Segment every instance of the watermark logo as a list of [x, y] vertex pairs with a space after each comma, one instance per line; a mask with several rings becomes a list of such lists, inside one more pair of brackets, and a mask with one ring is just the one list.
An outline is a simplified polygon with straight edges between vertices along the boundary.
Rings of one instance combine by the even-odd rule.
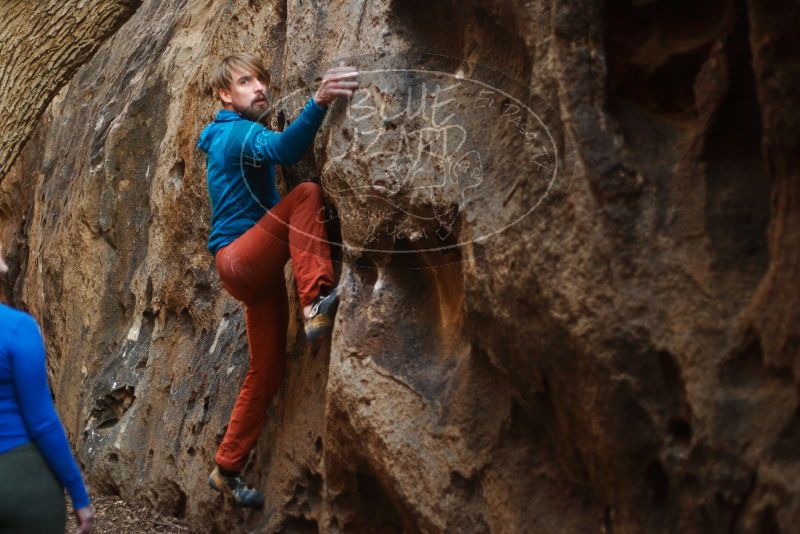
[[[555, 110], [536, 94], [535, 90], [494, 69], [450, 58], [423, 55], [412, 67], [397, 58], [362, 56], [341, 61], [358, 69], [360, 88], [348, 99], [332, 105], [319, 139], [322, 150], [317, 155], [321, 184], [341, 226], [342, 240], [328, 244], [345, 250], [345, 259], [366, 253], [399, 254], [448, 251], [476, 242], [487, 242], [563, 198], [571, 179], [562, 162], [572, 147]], [[296, 119], [313, 91], [304, 88], [285, 96], [269, 109], [275, 117], [277, 109]], [[242, 177], [266, 163], [242, 156]], [[264, 200], [250, 188], [251, 198], [263, 205]]]

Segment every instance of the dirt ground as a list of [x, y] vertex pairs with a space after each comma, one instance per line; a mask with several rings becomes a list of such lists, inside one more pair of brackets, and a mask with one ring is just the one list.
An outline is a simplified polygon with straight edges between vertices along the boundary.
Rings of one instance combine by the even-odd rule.
[[[128, 503], [116, 496], [105, 496], [91, 493], [96, 515], [94, 534], [143, 534], [158, 533], [181, 534], [188, 533], [189, 529], [178, 520], [174, 518], [166, 518], [146, 507]], [[68, 517], [66, 533], [70, 534], [75, 532], [77, 527], [75, 515], [67, 498]]]

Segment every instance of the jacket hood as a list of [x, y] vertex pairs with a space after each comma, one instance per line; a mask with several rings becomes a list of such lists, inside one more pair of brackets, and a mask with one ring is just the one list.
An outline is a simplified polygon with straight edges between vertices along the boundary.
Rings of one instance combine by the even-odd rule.
[[222, 109], [218, 111], [215, 116], [214, 121], [206, 126], [201, 133], [198, 139], [196, 146], [207, 154], [210, 147], [217, 128], [215, 126], [219, 123], [229, 122], [241, 120], [246, 120], [236, 112], [231, 110]]
[[234, 111], [225, 109], [220, 109], [215, 116], [214, 122], [228, 122], [238, 120], [245, 120], [240, 114]]

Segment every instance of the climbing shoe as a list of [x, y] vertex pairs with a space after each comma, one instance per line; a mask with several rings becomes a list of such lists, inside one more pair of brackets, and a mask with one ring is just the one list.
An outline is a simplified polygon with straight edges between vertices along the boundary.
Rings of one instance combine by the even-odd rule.
[[208, 483], [214, 490], [232, 495], [237, 506], [245, 508], [259, 508], [263, 507], [264, 501], [263, 495], [256, 488], [249, 488], [238, 473], [230, 475], [223, 475], [218, 465], [209, 476]]
[[308, 316], [304, 317], [304, 325], [306, 336], [309, 341], [314, 341], [331, 331], [335, 315], [339, 300], [339, 288], [337, 287], [328, 293], [322, 292], [312, 301], [311, 307]]

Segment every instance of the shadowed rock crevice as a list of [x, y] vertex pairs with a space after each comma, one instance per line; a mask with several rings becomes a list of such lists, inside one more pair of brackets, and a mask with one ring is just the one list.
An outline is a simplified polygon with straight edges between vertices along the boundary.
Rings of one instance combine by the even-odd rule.
[[321, 474], [305, 469], [300, 480], [295, 484], [291, 499], [285, 504], [285, 509], [288, 516], [281, 528], [288, 532], [319, 532], [317, 521], [320, 516], [320, 507], [322, 498], [323, 480]]
[[677, 116], [695, 116], [697, 112], [695, 98], [695, 81], [700, 68], [708, 58], [712, 44], [729, 30], [734, 16], [734, 0], [705, 0], [697, 2], [686, 0], [657, 0], [642, 2], [622, 0], [607, 4], [605, 25], [606, 45], [609, 56], [608, 77], [609, 105], [612, 109], [620, 102], [626, 100], [634, 102], [647, 112]]
[[747, 11], [743, 4], [738, 9], [736, 26], [727, 43], [730, 83], [727, 94], [708, 131], [705, 150], [706, 163], [706, 228], [714, 253], [713, 268], [722, 274], [731, 272], [736, 274], [738, 279], [747, 278], [751, 284], [759, 279], [766, 270], [769, 260], [767, 248], [767, 226], [770, 220], [771, 180], [766, 170], [762, 146], [762, 120], [755, 89], [748, 35]]
[[98, 399], [95, 404], [90, 413], [90, 419], [88, 424], [91, 428], [99, 430], [107, 429], [117, 424], [122, 416], [131, 406], [135, 399], [134, 388], [130, 386], [124, 386], [113, 391]]
[[391, 12], [397, 20], [396, 31], [400, 31], [407, 43], [418, 46], [420, 52], [435, 52], [451, 56], [460, 56], [464, 46], [464, 40], [465, 10], [456, 3], [449, 0], [443, 2], [429, 3], [422, 0], [391, 0]]
[[334, 512], [331, 526], [335, 531], [346, 532], [385, 532], [390, 533], [417, 532], [409, 523], [403, 521], [402, 515], [376, 478], [367, 472], [362, 471], [350, 474], [347, 487], [336, 495], [332, 505]]
[[428, 254], [405, 254], [393, 259], [389, 266], [379, 270], [379, 279], [373, 287], [380, 283], [382, 291], [391, 291], [391, 301], [375, 302], [375, 304], [387, 306], [386, 312], [376, 315], [378, 336], [374, 338], [378, 343], [370, 354], [375, 363], [393, 375], [399, 377], [423, 397], [433, 400], [441, 395], [448, 375], [465, 348], [462, 335], [463, 315], [463, 292], [461, 272], [457, 254], [447, 266], [427, 267], [426, 263], [443, 259], [437, 254], [431, 259]]

